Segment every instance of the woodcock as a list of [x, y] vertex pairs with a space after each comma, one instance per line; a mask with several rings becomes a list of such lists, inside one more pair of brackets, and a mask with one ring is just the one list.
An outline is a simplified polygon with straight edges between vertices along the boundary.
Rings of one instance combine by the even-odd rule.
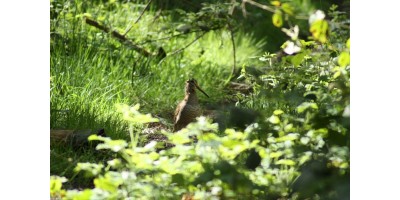
[[196, 89], [200, 90], [200, 91], [208, 97], [209, 97], [198, 85], [196, 80], [194, 79], [190, 79], [186, 81], [185, 91], [185, 95], [184, 100], [181, 101], [178, 105], [175, 111], [174, 118], [174, 132], [178, 131], [183, 128], [187, 126], [190, 123], [196, 120], [196, 117], [200, 116], [202, 113], [201, 108], [198, 102], [198, 99], [196, 93]]

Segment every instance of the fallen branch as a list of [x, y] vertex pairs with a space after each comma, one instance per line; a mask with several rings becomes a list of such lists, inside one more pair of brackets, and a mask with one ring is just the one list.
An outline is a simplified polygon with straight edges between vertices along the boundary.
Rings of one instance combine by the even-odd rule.
[[105, 133], [104, 129], [96, 130], [90, 130], [92, 129], [84, 130], [57, 130], [51, 129], [50, 132], [50, 139], [53, 144], [56, 145], [60, 144], [69, 145], [76, 149], [81, 148], [85, 148], [89, 146], [92, 142], [88, 141], [88, 137], [93, 134], [100, 135], [98, 136], [108, 137]]
[[153, 56], [153, 54], [142, 48], [133, 43], [133, 42], [120, 33], [114, 30], [111, 31], [110, 29], [102, 25], [96, 21], [88, 18], [85, 18], [85, 22], [90, 25], [95, 27], [107, 33], [111, 33], [112, 36], [120, 40], [121, 42], [126, 44], [132, 48], [139, 53], [147, 57], [152, 56]]

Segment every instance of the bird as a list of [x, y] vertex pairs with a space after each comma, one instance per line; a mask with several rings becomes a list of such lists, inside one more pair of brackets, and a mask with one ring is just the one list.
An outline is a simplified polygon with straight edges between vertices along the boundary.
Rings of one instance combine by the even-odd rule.
[[178, 131], [185, 127], [190, 123], [194, 121], [195, 121], [196, 117], [200, 116], [202, 113], [201, 107], [200, 107], [196, 93], [196, 89], [197, 89], [202, 92], [205, 96], [209, 97], [209, 95], [204, 92], [198, 85], [196, 80], [194, 78], [190, 78], [192, 79], [187, 80], [185, 86], [185, 95], [184, 99], [180, 102], [176, 108], [174, 116], [174, 132]]

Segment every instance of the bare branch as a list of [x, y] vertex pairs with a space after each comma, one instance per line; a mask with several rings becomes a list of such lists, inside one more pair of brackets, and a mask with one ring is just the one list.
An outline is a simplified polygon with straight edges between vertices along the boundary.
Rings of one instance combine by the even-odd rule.
[[171, 39], [172, 38], [181, 36], [189, 34], [198, 32], [202, 32], [202, 30], [193, 30], [195, 31], [191, 31], [186, 33], [181, 33], [166, 37], [162, 38], [160, 38], [152, 40], [148, 40], [138, 44], [138, 45], [142, 45], [147, 43], [161, 40]]
[[272, 8], [270, 8], [270, 7], [259, 3], [251, 0], [243, 0], [242, 9], [243, 9], [244, 5], [243, 4], [248, 3], [258, 7], [262, 9], [266, 10], [270, 12], [274, 12], [276, 11]]
[[233, 76], [236, 68], [236, 47], [234, 39], [234, 35], [232, 27], [228, 22], [228, 26], [230, 33], [231, 38], [233, 53], [233, 65], [231, 73], [231, 77]]
[[[149, 0], [149, 1], [141, 13], [138, 18], [134, 23], [135, 24], [140, 20], [144, 13], [148, 8], [150, 4], [152, 1], [153, 0]], [[125, 33], [124, 35], [125, 37], [127, 33], [132, 29], [133, 25], [131, 25]]]
[[197, 37], [191, 42], [185, 46], [177, 50], [176, 50], [170, 54], [167, 56], [169, 56], [179, 53], [190, 46], [191, 45], [206, 34], [208, 32], [203, 32], [202, 34]]
[[121, 42], [126, 44], [132, 48], [139, 53], [147, 57], [154, 55], [152, 54], [146, 50], [140, 47], [135, 44], [130, 40], [120, 33], [114, 30], [112, 31], [110, 31], [110, 29], [102, 25], [96, 21], [88, 18], [85, 18], [85, 22], [90, 25], [95, 27], [107, 33], [111, 33], [112, 36], [120, 40]]

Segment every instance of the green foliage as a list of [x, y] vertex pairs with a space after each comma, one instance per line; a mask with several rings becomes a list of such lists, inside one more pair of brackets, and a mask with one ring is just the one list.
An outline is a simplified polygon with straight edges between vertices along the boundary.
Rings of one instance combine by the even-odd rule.
[[[272, 1], [266, 5], [246, 3], [247, 14], [249, 18], [259, 15], [275, 29], [283, 35], [280, 52], [263, 52], [262, 47], [267, 40], [256, 41], [252, 34], [239, 28], [241, 24], [247, 22], [245, 18], [239, 18], [237, 12], [243, 8], [240, 2], [199, 4], [199, 8], [190, 10], [176, 9], [167, 10], [160, 14], [152, 7], [135, 23], [144, 8], [142, 4], [122, 1], [90, 2], [53, 0], [51, 4], [51, 69], [50, 86], [51, 128], [70, 129], [106, 127], [107, 137], [92, 135], [89, 140], [100, 142], [94, 150], [84, 150], [81, 154], [66, 146], [51, 146], [51, 172], [50, 183], [50, 194], [52, 198], [76, 199], [180, 199], [184, 196], [192, 196], [196, 199], [348, 199], [350, 164], [349, 147], [350, 125], [350, 54], [349, 23], [347, 15], [333, 6], [326, 12], [314, 8], [310, 1]], [[223, 102], [236, 108], [257, 110], [257, 118], [241, 127], [223, 126], [205, 117], [199, 117], [196, 122], [175, 133], [171, 133], [171, 115], [176, 104], [183, 95], [183, 84], [186, 78], [196, 76], [200, 86], [212, 97], [206, 100], [200, 97], [200, 103]], [[90, 17], [121, 33], [126, 33], [126, 37], [152, 53], [161, 47], [168, 53], [162, 60], [144, 56], [107, 34], [83, 22], [84, 17]], [[247, 91], [225, 92], [224, 85], [231, 69], [233, 54], [231, 36], [233, 32], [236, 48], [236, 62], [241, 68], [240, 75], [234, 80], [249, 87]], [[165, 141], [143, 140], [144, 129], [161, 122], [168, 125], [159, 132], [166, 137]]]
[[281, 27], [283, 24], [282, 13], [280, 11], [276, 11], [273, 15], [273, 16], [272, 20], [274, 25], [277, 27]]

